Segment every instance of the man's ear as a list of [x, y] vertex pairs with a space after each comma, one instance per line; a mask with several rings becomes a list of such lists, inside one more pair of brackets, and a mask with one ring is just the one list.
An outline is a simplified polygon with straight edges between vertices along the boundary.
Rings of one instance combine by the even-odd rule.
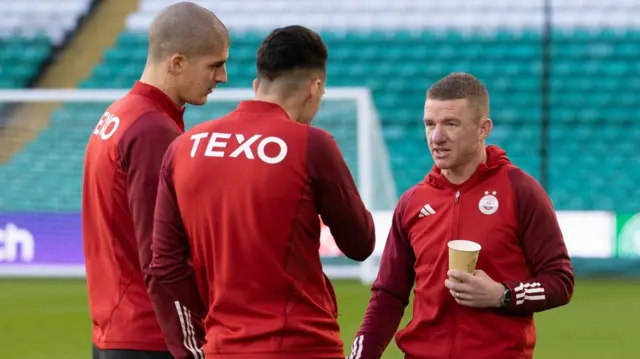
[[322, 86], [322, 82], [320, 79], [316, 78], [312, 78], [310, 82], [309, 83], [309, 101], [311, 101], [315, 98], [321, 95], [320, 91], [323, 91]]
[[180, 53], [172, 54], [169, 60], [169, 71], [171, 74], [178, 75], [184, 72], [185, 68], [185, 66], [188, 60], [185, 55]]
[[480, 120], [481, 121], [480, 126], [480, 132], [481, 140], [486, 140], [490, 134], [492, 130], [493, 126], [491, 118], [485, 117]]
[[252, 89], [253, 87], [254, 94], [257, 94], [259, 84], [259, 80], [257, 78], [253, 80], [252, 85]]

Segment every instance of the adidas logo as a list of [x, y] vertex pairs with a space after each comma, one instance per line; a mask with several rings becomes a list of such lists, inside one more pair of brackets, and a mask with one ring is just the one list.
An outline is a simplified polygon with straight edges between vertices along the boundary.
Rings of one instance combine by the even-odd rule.
[[426, 204], [420, 211], [419, 218], [425, 217], [427, 216], [436, 214], [436, 211], [428, 204]]

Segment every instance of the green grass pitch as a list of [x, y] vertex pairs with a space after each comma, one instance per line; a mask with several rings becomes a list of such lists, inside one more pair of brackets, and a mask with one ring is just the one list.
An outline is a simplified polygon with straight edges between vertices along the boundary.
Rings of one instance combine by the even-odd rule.
[[[1, 279], [0, 284], [0, 359], [79, 359], [90, 358], [90, 325], [84, 281], [55, 279]], [[640, 282], [602, 279], [594, 280], [581, 279], [577, 283], [573, 301], [568, 306], [537, 315], [538, 343], [535, 353], [535, 359], [582, 359], [635, 358], [639, 356], [635, 345], [640, 341], [638, 326], [640, 319]], [[341, 313], [340, 321], [347, 351], [358, 327], [369, 298], [369, 289], [354, 281], [334, 281]], [[402, 355], [392, 341], [383, 358], [400, 359]]]

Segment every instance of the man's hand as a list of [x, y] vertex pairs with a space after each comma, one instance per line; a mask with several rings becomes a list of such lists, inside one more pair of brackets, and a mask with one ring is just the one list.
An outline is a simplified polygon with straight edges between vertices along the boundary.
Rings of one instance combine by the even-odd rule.
[[503, 285], [494, 281], [482, 270], [476, 270], [474, 274], [470, 274], [463, 272], [454, 270], [450, 270], [447, 275], [461, 282], [457, 283], [448, 279], [445, 280], [445, 286], [449, 289], [451, 294], [460, 305], [478, 308], [491, 308], [500, 307], [502, 298], [505, 288]]

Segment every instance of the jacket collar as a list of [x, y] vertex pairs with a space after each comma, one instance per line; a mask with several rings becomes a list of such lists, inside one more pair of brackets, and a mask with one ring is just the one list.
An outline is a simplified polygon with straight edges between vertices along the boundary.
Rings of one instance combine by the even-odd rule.
[[279, 117], [283, 117], [290, 120], [289, 114], [279, 105], [275, 103], [265, 101], [253, 100], [246, 100], [239, 103], [237, 110], [239, 111], [248, 112], [252, 112], [267, 113]]
[[155, 103], [159, 105], [163, 111], [169, 115], [180, 128], [184, 132], [184, 120], [183, 118], [186, 107], [180, 107], [163, 92], [158, 88], [137, 80], [129, 93], [144, 96], [151, 99]]
[[486, 149], [487, 158], [486, 162], [480, 164], [472, 176], [462, 184], [456, 185], [450, 182], [442, 173], [441, 169], [434, 165], [430, 173], [425, 178], [425, 182], [434, 187], [444, 189], [444, 188], [455, 189], [465, 189], [472, 188], [497, 170], [504, 165], [511, 164], [511, 162], [506, 155], [505, 151], [499, 147], [494, 145], [488, 145]]

